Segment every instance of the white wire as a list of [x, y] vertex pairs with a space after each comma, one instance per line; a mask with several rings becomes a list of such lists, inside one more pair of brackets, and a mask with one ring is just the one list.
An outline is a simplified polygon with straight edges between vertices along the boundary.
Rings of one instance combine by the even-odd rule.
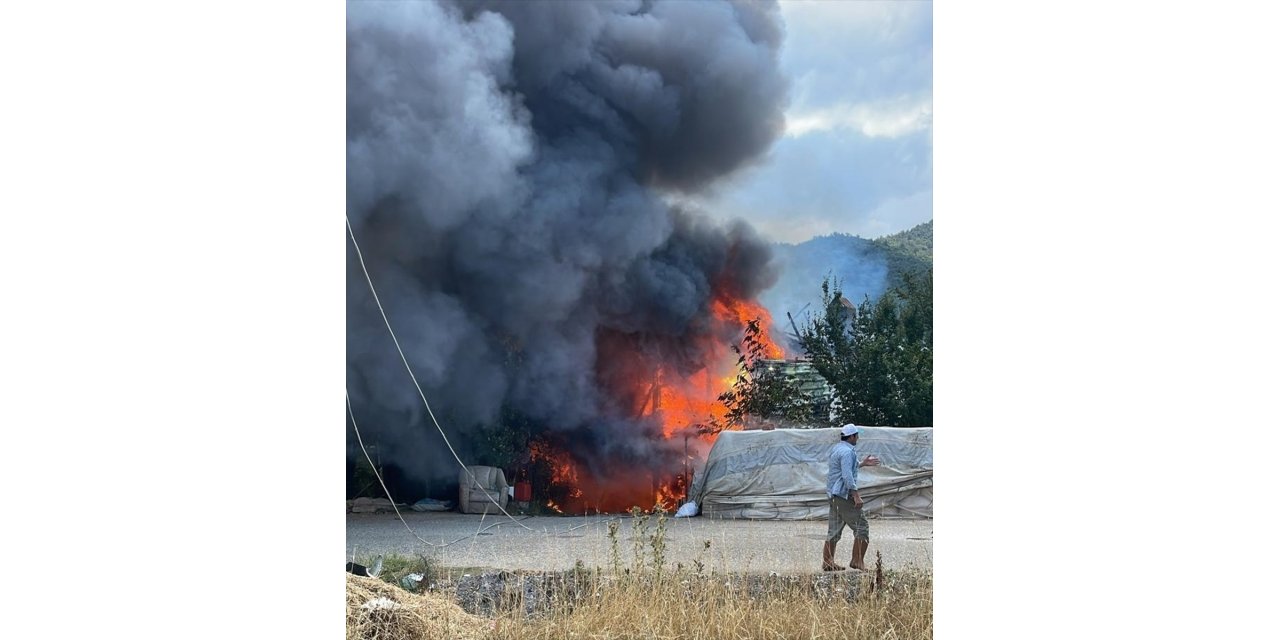
[[[400, 520], [411, 534], [421, 542], [431, 547], [435, 547], [440, 546], [427, 541], [419, 536], [408, 524], [400, 513], [394, 499], [391, 495], [375, 465], [368, 453], [357, 426], [349, 397], [345, 392], [348, 411], [360, 446], [375, 475], [392, 505], [393, 509]], [[354, 548], [353, 550], [353, 563], [354, 561]]]
[[409, 364], [380, 301], [356, 239], [348, 216], [346, 222], [349, 234], [356, 251], [359, 262], [376, 304], [404, 365], [410, 376], [422, 400], [433, 423], [439, 432], [450, 452], [476, 487], [480, 488], [482, 494], [513, 522], [527, 530], [534, 531], [510, 515], [484, 488], [480, 486], [474, 475], [461, 460], [437, 420]]

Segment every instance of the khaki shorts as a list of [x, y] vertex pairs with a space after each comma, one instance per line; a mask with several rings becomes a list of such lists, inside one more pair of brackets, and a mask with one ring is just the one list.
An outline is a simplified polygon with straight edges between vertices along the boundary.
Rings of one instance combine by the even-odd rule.
[[844, 527], [847, 526], [853, 530], [856, 539], [869, 540], [869, 525], [861, 507], [855, 506], [853, 502], [845, 498], [833, 496], [829, 496], [829, 507], [827, 542], [837, 542], [841, 539]]

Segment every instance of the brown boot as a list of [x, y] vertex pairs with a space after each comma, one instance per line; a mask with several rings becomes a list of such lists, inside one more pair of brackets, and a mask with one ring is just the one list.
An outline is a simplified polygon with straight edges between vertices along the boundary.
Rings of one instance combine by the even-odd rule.
[[836, 542], [825, 542], [823, 549], [823, 571], [842, 571], [846, 568], [835, 564], [834, 559], [834, 555], [836, 548]]
[[855, 539], [851, 559], [850, 568], [858, 570], [866, 570], [864, 562], [866, 552], [869, 545], [869, 540], [863, 539]]

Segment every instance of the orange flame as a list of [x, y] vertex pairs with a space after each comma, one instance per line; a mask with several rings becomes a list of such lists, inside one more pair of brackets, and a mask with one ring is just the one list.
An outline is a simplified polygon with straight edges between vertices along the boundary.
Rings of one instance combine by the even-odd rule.
[[[655, 411], [661, 414], [664, 437], [671, 438], [680, 429], [714, 420], [722, 422], [728, 412], [718, 397], [732, 388], [739, 374], [733, 352], [727, 344], [714, 343], [705, 350], [711, 355], [703, 369], [681, 380], [670, 380], [665, 369], [661, 372], [659, 401]], [[758, 336], [766, 358], [783, 359], [786, 352], [775, 342], [770, 334], [772, 319], [767, 309], [755, 302], [721, 295], [712, 300], [711, 312], [722, 333], [734, 332], [740, 336], [748, 322], [757, 321], [760, 330]]]
[[551, 483], [558, 485], [570, 487], [569, 497], [574, 498], [582, 497], [582, 492], [580, 488], [579, 474], [576, 466], [566, 452], [557, 450], [546, 442], [539, 440], [531, 443], [530, 448], [531, 459], [545, 461], [552, 470]]
[[[771, 337], [772, 318], [764, 307], [753, 301], [734, 297], [718, 288], [709, 306], [709, 324], [688, 346], [702, 367], [690, 372], [688, 360], [679, 365], [661, 360], [625, 334], [613, 336], [605, 349], [615, 367], [614, 389], [627, 398], [636, 416], [653, 416], [661, 425], [662, 436], [669, 440], [681, 435], [706, 443], [714, 441], [714, 434], [698, 433], [691, 427], [724, 421], [727, 411], [718, 396], [732, 388], [739, 375], [737, 356], [730, 347], [730, 336], [742, 341], [743, 331], [749, 321], [757, 321], [765, 358], [782, 359], [786, 353]], [[592, 508], [602, 512], [620, 512], [633, 505], [673, 510], [687, 493], [689, 476], [680, 467], [658, 475], [621, 470], [611, 478], [596, 478], [592, 473], [581, 473], [574, 458], [555, 444], [540, 440], [531, 444], [530, 451], [532, 460], [545, 462], [551, 473], [550, 484], [569, 490], [546, 502], [547, 507], [561, 513], [586, 513]]]
[[771, 338], [772, 319], [767, 309], [752, 301], [740, 299], [730, 299], [723, 297], [717, 297], [712, 303], [712, 311], [716, 318], [725, 322], [732, 322], [738, 327], [745, 327], [748, 322], [754, 320], [758, 320], [760, 331], [759, 338], [764, 348], [766, 357], [773, 359], [781, 359], [785, 357], [785, 351]]
[[684, 477], [682, 474], [669, 484], [660, 486], [655, 497], [655, 505], [667, 511], [673, 511], [678, 505], [680, 500], [684, 495]]

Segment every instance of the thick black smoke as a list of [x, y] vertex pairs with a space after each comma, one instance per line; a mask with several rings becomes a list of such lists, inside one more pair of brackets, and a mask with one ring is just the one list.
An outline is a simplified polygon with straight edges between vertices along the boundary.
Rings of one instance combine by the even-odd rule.
[[[720, 225], [666, 204], [663, 192], [695, 192], [758, 157], [782, 130], [787, 85], [777, 66], [782, 22], [773, 3], [635, 1], [608, 2], [354, 2], [348, 4], [347, 109], [348, 214], [386, 311], [436, 414], [453, 437], [464, 445], [473, 426], [494, 423], [504, 406], [565, 433], [593, 453], [628, 461], [652, 454], [646, 424], [634, 422], [600, 378], [609, 367], [601, 336], [620, 336], [672, 358], [707, 330], [707, 307], [715, 288], [752, 298], [770, 283], [769, 249], [746, 224]], [[456, 472], [396, 353], [351, 249], [347, 263], [348, 388], [364, 437], [382, 442], [384, 457], [421, 476]]]

